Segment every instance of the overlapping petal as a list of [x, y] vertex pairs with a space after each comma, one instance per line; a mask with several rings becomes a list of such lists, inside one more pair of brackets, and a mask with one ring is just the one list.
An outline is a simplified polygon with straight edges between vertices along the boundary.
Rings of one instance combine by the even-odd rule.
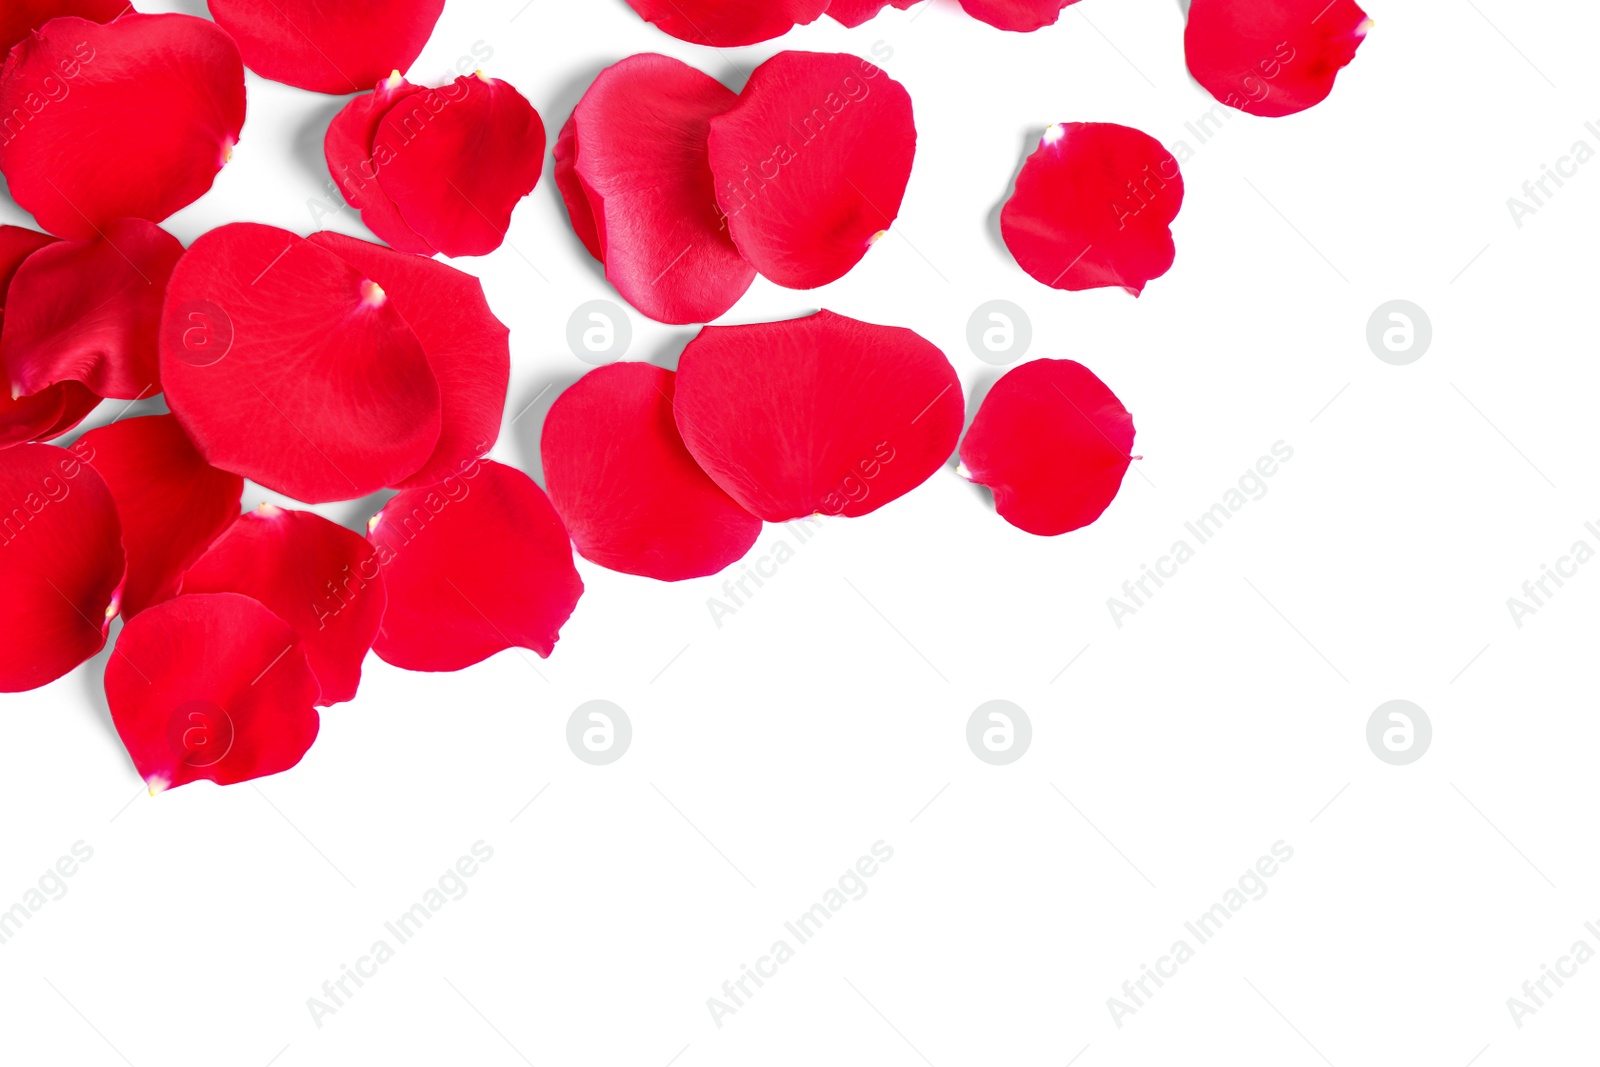
[[51, 20], [60, 17], [73, 16], [100, 23], [108, 22], [129, 11], [132, 5], [126, 0], [8, 0], [0, 10], [0, 59], [4, 56], [12, 47]]
[[378, 183], [379, 156], [387, 156], [388, 150], [378, 151], [375, 144], [383, 117], [400, 101], [427, 91], [424, 87], [410, 84], [396, 74], [382, 81], [374, 92], [356, 96], [332, 120], [324, 140], [325, 157], [331, 174], [347, 204], [359, 211], [365, 224], [379, 237], [398, 251], [431, 256], [437, 251], [405, 223], [398, 209]]
[[254, 0], [208, 0], [214, 19], [237, 40], [247, 66], [263, 77], [313, 91], [336, 94], [357, 92], [394, 70], [406, 70], [421, 54], [445, 6], [442, 0]]

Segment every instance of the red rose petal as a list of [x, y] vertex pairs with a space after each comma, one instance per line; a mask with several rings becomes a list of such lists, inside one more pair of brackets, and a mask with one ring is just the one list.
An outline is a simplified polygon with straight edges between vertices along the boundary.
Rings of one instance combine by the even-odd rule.
[[0, 340], [0, 353], [11, 379], [13, 395], [33, 395], [61, 381], [80, 381], [98, 396], [129, 401], [159, 394], [158, 337], [163, 297], [170, 274], [184, 251], [180, 242], [155, 224], [141, 219], [119, 219], [105, 225], [103, 236], [92, 241], [59, 241], [32, 253], [18, 269], [6, 293], [6, 314]]
[[462, 669], [506, 649], [522, 646], [547, 659], [583, 591], [562, 521], [540, 488], [522, 472], [488, 460], [437, 487], [402, 491], [371, 521], [369, 537], [376, 549], [388, 592], [388, 606], [374, 650], [388, 663], [409, 671], [452, 671]]
[[180, 577], [239, 516], [243, 480], [206, 464], [171, 415], [125, 419], [85, 433], [73, 448], [105, 481], [116, 503], [129, 564], [122, 614], [127, 619], [176, 594]]
[[891, 6], [899, 10], [907, 10], [922, 0], [833, 0], [826, 11], [829, 16], [849, 28], [854, 28], [874, 18], [885, 8]]
[[127, 623], [106, 668], [105, 688], [114, 724], [136, 768], [153, 794], [204, 779], [224, 786], [279, 773], [297, 765], [317, 736], [321, 720], [313, 705], [319, 690], [293, 628], [261, 604], [237, 593], [177, 597], [150, 609]]
[[829, 0], [682, 0], [628, 0], [629, 5], [642, 17], [673, 37], [692, 43], [716, 47], [737, 47], [759, 43], [782, 35], [796, 26], [812, 23], [829, 8]]
[[1278, 117], [1302, 111], [1324, 100], [1332, 90], [1337, 73], [1353, 59], [1372, 23], [1355, 0], [1192, 0], [1184, 37], [1187, 66], [1197, 81], [1223, 104], [1255, 115]]
[[390, 77], [382, 82], [374, 92], [355, 97], [332, 119], [324, 141], [325, 155], [330, 172], [347, 204], [357, 209], [371, 231], [398, 251], [431, 256], [436, 251], [405, 223], [398, 209], [378, 183], [378, 154], [375, 143], [383, 117], [400, 101], [427, 91], [424, 87], [409, 84], [400, 78]]
[[[64, 383], [32, 396], [13, 398], [13, 387], [9, 372], [0, 357], [0, 449], [31, 440], [45, 439], [67, 431], [54, 428], [66, 419], [69, 390], [77, 390], [73, 395], [88, 394], [78, 383]], [[31, 253], [53, 242], [54, 238], [21, 227], [0, 225], [0, 331], [3, 331], [5, 291], [16, 271]], [[87, 414], [85, 410], [74, 420], [74, 424]]]
[[738, 103], [738, 96], [704, 73], [665, 55], [636, 55], [604, 70], [585, 94], [557, 140], [555, 177], [579, 236], [606, 268], [606, 276], [630, 304], [657, 321], [675, 324], [707, 322], [723, 315], [748, 289], [755, 276], [722, 226], [707, 151], [710, 120]]
[[4, 56], [12, 47], [51, 20], [60, 17], [74, 16], [100, 23], [109, 22], [132, 8], [128, 0], [8, 0], [0, 10], [0, 57]]
[[1017, 32], [1031, 32], [1056, 23], [1062, 11], [1078, 0], [960, 0], [961, 5], [968, 14], [999, 29]]
[[676, 374], [645, 363], [616, 363], [592, 371], [557, 398], [545, 421], [541, 451], [549, 496], [581, 554], [612, 570], [671, 582], [714, 574], [744, 556], [760, 534], [762, 522], [739, 506], [699, 467], [684, 445], [675, 422], [672, 402]]
[[379, 284], [327, 249], [280, 229], [254, 224], [231, 224], [205, 234], [190, 248], [173, 272], [161, 330], [161, 370], [170, 408], [208, 462], [301, 501], [316, 503], [360, 497], [413, 475], [429, 460], [441, 436], [440, 392], [421, 343]]
[[72, 451], [47, 445], [25, 444], [0, 452], [0, 627], [0, 692], [22, 692], [53, 682], [102, 649], [109, 621], [115, 616], [126, 568], [115, 502], [103, 479]]
[[1003, 240], [1021, 267], [1035, 279], [1056, 289], [1075, 290], [1119, 285], [1138, 295], [1149, 280], [1165, 273], [1172, 266], [1175, 250], [1169, 227], [1181, 206], [1184, 187], [1176, 160], [1155, 139], [1138, 130], [1110, 123], [1068, 123], [1050, 127], [1019, 173], [1014, 193], [1001, 210]]
[[484, 255], [498, 248], [505, 238], [514, 207], [535, 188], [542, 170], [546, 131], [537, 112], [512, 85], [476, 74], [457, 79], [452, 85], [401, 98], [384, 116], [373, 149], [380, 187], [397, 206], [405, 222], [430, 245], [450, 257]]
[[1116, 496], [1129, 466], [1135, 433], [1132, 417], [1111, 390], [1084, 366], [1073, 361], [1041, 359], [1023, 364], [1006, 373], [988, 392], [961, 447], [961, 460], [968, 478], [991, 489], [999, 516], [1020, 529], [1041, 536], [1055, 536], [1094, 523]]
[[363, 660], [371, 647], [384, 614], [386, 594], [373, 547], [358, 534], [312, 513], [265, 506], [238, 518], [183, 577], [182, 594], [239, 592], [260, 602], [295, 629], [321, 692], [316, 704], [327, 707], [356, 697]]
[[246, 113], [243, 67], [233, 40], [212, 22], [191, 16], [128, 14], [105, 26], [74, 17], [55, 20], [13, 49], [0, 76], [0, 115], [11, 117], [0, 130], [0, 166], [15, 200], [53, 234], [91, 240], [114, 219], [129, 217], [160, 221], [206, 194], [237, 141]]
[[499, 436], [510, 376], [509, 329], [493, 314], [478, 278], [439, 262], [397, 252], [339, 234], [327, 232], [312, 235], [308, 240], [334, 253], [381, 286], [398, 313], [410, 325], [422, 345], [440, 390], [442, 430], [432, 455], [419, 471], [392, 484], [396, 488], [413, 488], [438, 483], [491, 450]]
[[332, 94], [356, 93], [394, 70], [406, 71], [421, 53], [443, 11], [443, 0], [272, 0], [208, 0], [212, 15], [236, 40], [249, 68], [264, 77], [303, 89]]
[[742, 506], [766, 521], [779, 522], [817, 514], [864, 516], [923, 483], [954, 451], [964, 418], [964, 401], [955, 371], [939, 349], [910, 330], [869, 324], [824, 311], [806, 318], [748, 326], [706, 327], [686, 348], [681, 359], [674, 402], [676, 422], [690, 453], [711, 478]]
[[853, 267], [897, 216], [915, 156], [916, 134], [909, 94], [877, 67], [852, 55], [784, 51], [756, 68], [735, 107], [711, 120], [709, 151], [718, 202], [738, 249], [762, 276], [788, 288], [812, 288], [834, 281]]

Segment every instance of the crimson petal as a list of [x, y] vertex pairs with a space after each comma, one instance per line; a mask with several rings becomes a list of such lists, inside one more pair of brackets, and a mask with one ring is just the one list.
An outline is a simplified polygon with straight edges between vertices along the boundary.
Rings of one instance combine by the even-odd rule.
[[1310, 108], [1330, 95], [1338, 72], [1352, 61], [1372, 22], [1353, 0], [1195, 0], [1189, 8], [1184, 40], [1187, 66], [1197, 81], [1221, 103], [1258, 116], [1279, 117]]
[[[62, 384], [32, 396], [13, 397], [13, 388], [9, 372], [0, 357], [0, 448], [32, 440], [49, 438], [58, 423], [63, 421], [69, 388], [75, 388], [86, 393], [78, 383]], [[0, 227], [0, 335], [3, 335], [4, 295], [12, 277], [29, 255], [54, 241], [51, 237], [20, 227], [4, 225]]]
[[67, 673], [102, 649], [109, 622], [117, 613], [126, 568], [115, 502], [103, 479], [73, 451], [47, 445], [23, 444], [0, 453], [0, 606], [0, 692], [20, 692], [40, 687]]
[[153, 793], [204, 779], [224, 786], [278, 773], [296, 766], [317, 736], [321, 720], [313, 705], [319, 690], [294, 629], [260, 603], [236, 593], [176, 597], [139, 615], [125, 626], [106, 669], [105, 687], [114, 725], [138, 772]]
[[419, 57], [443, 10], [444, 0], [269, 0], [208, 0], [212, 15], [238, 42], [246, 64], [262, 77], [312, 91], [334, 94], [355, 93], [396, 69], [404, 71]]
[[81, 18], [56, 19], [13, 49], [0, 76], [0, 114], [10, 118], [0, 133], [0, 166], [15, 200], [53, 234], [85, 240], [96, 238], [113, 219], [133, 217], [159, 222], [207, 193], [237, 141], [246, 113], [244, 74], [237, 47], [227, 33], [208, 20], [177, 14], [127, 14], [104, 26]]
[[829, 16], [849, 28], [854, 28], [877, 16], [886, 7], [892, 6], [899, 10], [907, 10], [922, 0], [833, 0], [826, 11]]
[[100, 23], [111, 21], [132, 8], [126, 0], [6, 0], [4, 7], [0, 9], [0, 57], [4, 56], [11, 48], [52, 19], [73, 16]]
[[871, 63], [847, 54], [781, 52], [755, 70], [734, 108], [712, 119], [708, 150], [719, 204], [735, 245], [760, 274], [782, 286], [805, 289], [827, 284], [848, 272], [892, 223], [899, 210], [911, 171], [917, 139], [910, 98], [904, 88]]
[[914, 488], [933, 474], [955, 449], [964, 417], [964, 402], [954, 368], [936, 347], [910, 330], [869, 324], [824, 311], [806, 318], [749, 326], [707, 327], [686, 347], [681, 359], [674, 404], [677, 425], [694, 460], [741, 506], [768, 522], [781, 522], [818, 513], [851, 516], [866, 515]]
[[358, 691], [363, 660], [371, 647], [384, 614], [386, 595], [374, 550], [362, 536], [312, 513], [265, 506], [238, 518], [183, 577], [183, 594], [239, 592], [260, 602], [295, 629], [320, 690], [320, 707], [352, 700]]
[[173, 271], [161, 329], [161, 370], [169, 406], [208, 462], [301, 501], [316, 503], [360, 497], [413, 475], [428, 462], [441, 436], [441, 395], [423, 346], [380, 284], [325, 248], [280, 229], [241, 222], [215, 229], [197, 240]]
[[110, 221], [95, 241], [59, 241], [30, 255], [18, 269], [8, 289], [0, 355], [11, 377], [13, 395], [33, 395], [61, 381], [80, 381], [100, 397], [128, 400], [142, 399], [159, 393], [158, 336], [163, 299], [170, 274], [184, 251], [180, 242], [154, 223], [132, 218]]
[[716, 47], [737, 47], [759, 43], [782, 35], [796, 26], [812, 23], [829, 8], [829, 0], [679, 0], [628, 0], [629, 5], [642, 17], [673, 37], [692, 43]]
[[376, 549], [388, 593], [388, 605], [374, 650], [388, 663], [411, 671], [459, 671], [505, 649], [522, 646], [547, 659], [583, 591], [562, 521], [540, 488], [521, 471], [485, 460], [437, 487], [400, 492], [371, 522], [369, 537]]
[[332, 252], [380, 285], [421, 343], [440, 390], [442, 429], [433, 454], [419, 471], [393, 484], [397, 488], [413, 488], [438, 483], [489, 451], [498, 439], [510, 377], [509, 329], [493, 314], [478, 278], [431, 259], [397, 253], [376, 244], [325, 231], [308, 239]]
[[122, 420], [84, 434], [73, 448], [105, 481], [115, 499], [128, 559], [128, 574], [122, 613], [127, 619], [176, 594], [180, 577], [239, 516], [243, 480], [206, 464], [172, 416], [164, 415]]
[[707, 149], [710, 120], [737, 104], [738, 96], [711, 77], [675, 59], [651, 54], [633, 56], [602, 71], [580, 101], [557, 141], [555, 178], [579, 236], [606, 268], [606, 275], [624, 298], [650, 318], [673, 324], [702, 323], [722, 316], [754, 281], [755, 271], [741, 256], [720, 220]]
[[505, 238], [514, 207], [535, 188], [542, 170], [546, 139], [542, 120], [530, 103], [510, 84], [476, 74], [458, 78], [452, 85], [400, 98], [384, 115], [373, 147], [380, 189], [395, 203], [407, 225], [432, 247], [451, 257], [485, 255], [499, 247]]
[[333, 118], [324, 140], [325, 155], [330, 172], [347, 204], [357, 209], [371, 231], [398, 251], [431, 256], [436, 251], [407, 225], [394, 204], [378, 183], [378, 157], [389, 153], [380, 151], [375, 143], [383, 117], [400, 101], [427, 91], [423, 86], [411, 85], [395, 75], [381, 82], [374, 92], [355, 97]]
[[1078, 0], [960, 0], [961, 5], [968, 14], [999, 29], [1017, 32], [1031, 32], [1056, 23], [1062, 11]]
[[1169, 227], [1181, 207], [1184, 185], [1176, 160], [1158, 141], [1141, 131], [1112, 123], [1067, 123], [1050, 127], [1019, 173], [1014, 193], [1001, 210], [1002, 237], [1020, 266], [1035, 279], [1056, 289], [1075, 290], [1121, 285], [1137, 296], [1149, 280], [1165, 273], [1173, 263], [1175, 248]]
[[1005, 374], [988, 392], [961, 447], [961, 460], [968, 478], [991, 489], [999, 515], [1017, 528], [1041, 536], [1058, 535], [1093, 523], [1116, 497], [1130, 462], [1135, 433], [1132, 417], [1112, 391], [1088, 369], [1075, 361], [1042, 359], [1020, 365]]
[[716, 573], [745, 555], [760, 534], [762, 522], [739, 506], [697, 464], [683, 443], [672, 413], [676, 374], [645, 363], [616, 363], [592, 371], [557, 398], [545, 421], [541, 449], [548, 492], [580, 553], [608, 569], [675, 582]]

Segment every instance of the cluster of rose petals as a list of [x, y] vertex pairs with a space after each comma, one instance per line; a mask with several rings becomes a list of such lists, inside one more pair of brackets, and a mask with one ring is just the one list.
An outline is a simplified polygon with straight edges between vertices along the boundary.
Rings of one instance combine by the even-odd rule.
[[116, 219], [128, 217], [160, 222], [206, 193], [237, 143], [246, 108], [243, 64], [233, 39], [213, 22], [186, 15], [129, 13], [104, 24], [77, 17], [55, 18], [14, 46], [0, 71], [0, 114], [8, 118], [0, 133], [0, 166], [13, 196], [49, 233], [91, 241]]
[[909, 94], [877, 66], [850, 55], [783, 51], [757, 68], [740, 95], [679, 60], [652, 54], [634, 56], [603, 71], [580, 102], [557, 140], [555, 177], [575, 231], [622, 296], [651, 319], [676, 324], [711, 322], [733, 306], [758, 273], [781, 286], [806, 290], [833, 282], [853, 268], [896, 219], [909, 181], [917, 138]]
[[1257, 116], [1279, 117], [1300, 112], [1324, 100], [1331, 92], [1338, 72], [1352, 61], [1372, 22], [1354, 0], [1195, 0], [1189, 6], [1184, 41], [1187, 66], [1197, 81], [1221, 103]]
[[[629, 5], [645, 20], [678, 39], [695, 44], [717, 47], [737, 47], [759, 43], [781, 36], [797, 26], [809, 24], [825, 14], [848, 28], [860, 26], [891, 6], [906, 11], [920, 0], [702, 0], [628, 0]], [[999, 29], [1027, 33], [1056, 23], [1062, 10], [1078, 0], [959, 0], [966, 13]]]
[[246, 66], [264, 77], [303, 89], [332, 94], [358, 93], [392, 70], [407, 70], [424, 48], [443, 10], [445, 0], [284, 0], [207, 0], [214, 19], [237, 40]]
[[1184, 188], [1177, 161], [1157, 140], [1138, 130], [1111, 123], [1066, 123], [1049, 127], [1035, 152], [1023, 164], [1012, 195], [1001, 209], [1001, 228], [1004, 241], [1020, 266], [1033, 278], [1053, 288], [1074, 290], [1118, 285], [1138, 296], [1148, 281], [1169, 271], [1176, 253], [1169, 226], [1181, 207]]
[[534, 189], [542, 173], [546, 136], [541, 117], [511, 84], [472, 73], [438, 89], [412, 85], [395, 73], [382, 81], [374, 91], [354, 98], [331, 123], [323, 145], [330, 173], [349, 204], [358, 208], [367, 227], [396, 250], [430, 256], [439, 252], [451, 257], [487, 255], [504, 242], [514, 208]]
[[991, 489], [998, 514], [1009, 523], [1029, 533], [1044, 536], [1059, 535], [1095, 522], [1115, 498], [1130, 463], [1135, 431], [1131, 415], [1107, 386], [1087, 368], [1071, 360], [1040, 359], [1023, 364], [1006, 373], [988, 392], [960, 448], [961, 465], [967, 478]]

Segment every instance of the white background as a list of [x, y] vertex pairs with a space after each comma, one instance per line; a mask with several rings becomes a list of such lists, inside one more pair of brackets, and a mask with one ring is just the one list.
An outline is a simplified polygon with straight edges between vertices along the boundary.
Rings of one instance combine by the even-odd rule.
[[[882, 65], [912, 92], [921, 138], [906, 205], [894, 229], [845, 280], [809, 294], [758, 283], [726, 321], [784, 318], [819, 308], [919, 330], [947, 352], [971, 391], [997, 375], [966, 348], [966, 318], [984, 300], [1012, 299], [1033, 318], [1033, 356], [1072, 357], [1094, 368], [1136, 415], [1140, 461], [1101, 522], [1057, 539], [1012, 530], [951, 469], [870, 518], [831, 523], [720, 629], [705, 608], [720, 580], [664, 585], [579, 564], [588, 590], [549, 662], [507, 653], [458, 675], [406, 675], [371, 658], [360, 698], [325, 713], [321, 740], [295, 771], [257, 784], [146, 795], [111, 729], [100, 686], [105, 655], [49, 688], [0, 701], [0, 909], [13, 904], [80, 839], [94, 856], [0, 953], [0, 1061], [91, 1065], [510, 1064], [1055, 1064], [1547, 1064], [1592, 1058], [1600, 962], [1590, 963], [1518, 1029], [1505, 1003], [1600, 920], [1593, 763], [1599, 561], [1517, 628], [1505, 603], [1597, 521], [1593, 248], [1600, 161], [1588, 164], [1519, 229], [1505, 203], [1599, 121], [1592, 7], [1469, 0], [1374, 3], [1375, 28], [1328, 102], [1285, 120], [1236, 115], [1205, 145], [1184, 129], [1212, 105], [1185, 72], [1178, 0], [1088, 0], [1036, 35], [1002, 34], [941, 0], [846, 31], [826, 21], [766, 45], [722, 54], [669, 40], [616, 0], [453, 0], [412, 77], [434, 83], [480, 40], [556, 132], [598, 69], [639, 50], [676, 54], [734, 86], [778, 48], [894, 52]], [[1073, 120], [1120, 121], [1191, 148], [1174, 268], [1136, 300], [1123, 292], [1056, 293], [1024, 276], [999, 244], [993, 219], [1019, 161], [1047, 123]], [[566, 318], [583, 301], [616, 297], [572, 234], [547, 171], [500, 252], [456, 265], [480, 275], [513, 336], [514, 379], [498, 458], [537, 472], [537, 435], [551, 400], [587, 368], [566, 349]], [[325, 196], [320, 137], [342, 103], [250, 77], [250, 121], [214, 192], [167, 224], [185, 242], [230, 219], [317, 229], [308, 201]], [[895, 852], [856, 900], [719, 1029], [705, 1006], [879, 839]], [[1295, 456], [1138, 614], [1114, 626], [1105, 603], [1280, 440]], [[1120, 1029], [1106, 1004], [1280, 839], [1295, 858]], [[480, 839], [495, 850], [468, 887], [319, 1027], [306, 1006]], [[1016, 701], [1033, 720], [1032, 749], [1007, 768], [980, 763], [964, 741], [968, 715], [995, 697]], [[580, 763], [564, 742], [568, 715], [595, 697], [617, 702], [633, 720], [632, 749], [606, 768]], [[1435, 737], [1420, 762], [1393, 768], [1366, 747], [1367, 717], [1395, 697], [1425, 708]], [[1402, 297], [1431, 316], [1433, 346], [1412, 366], [1380, 363], [1364, 340], [1372, 310]], [[692, 332], [634, 318], [633, 357], [671, 364]], [[323, 509], [355, 527], [375, 503]], [[325, 224], [366, 235], [350, 211]]]

